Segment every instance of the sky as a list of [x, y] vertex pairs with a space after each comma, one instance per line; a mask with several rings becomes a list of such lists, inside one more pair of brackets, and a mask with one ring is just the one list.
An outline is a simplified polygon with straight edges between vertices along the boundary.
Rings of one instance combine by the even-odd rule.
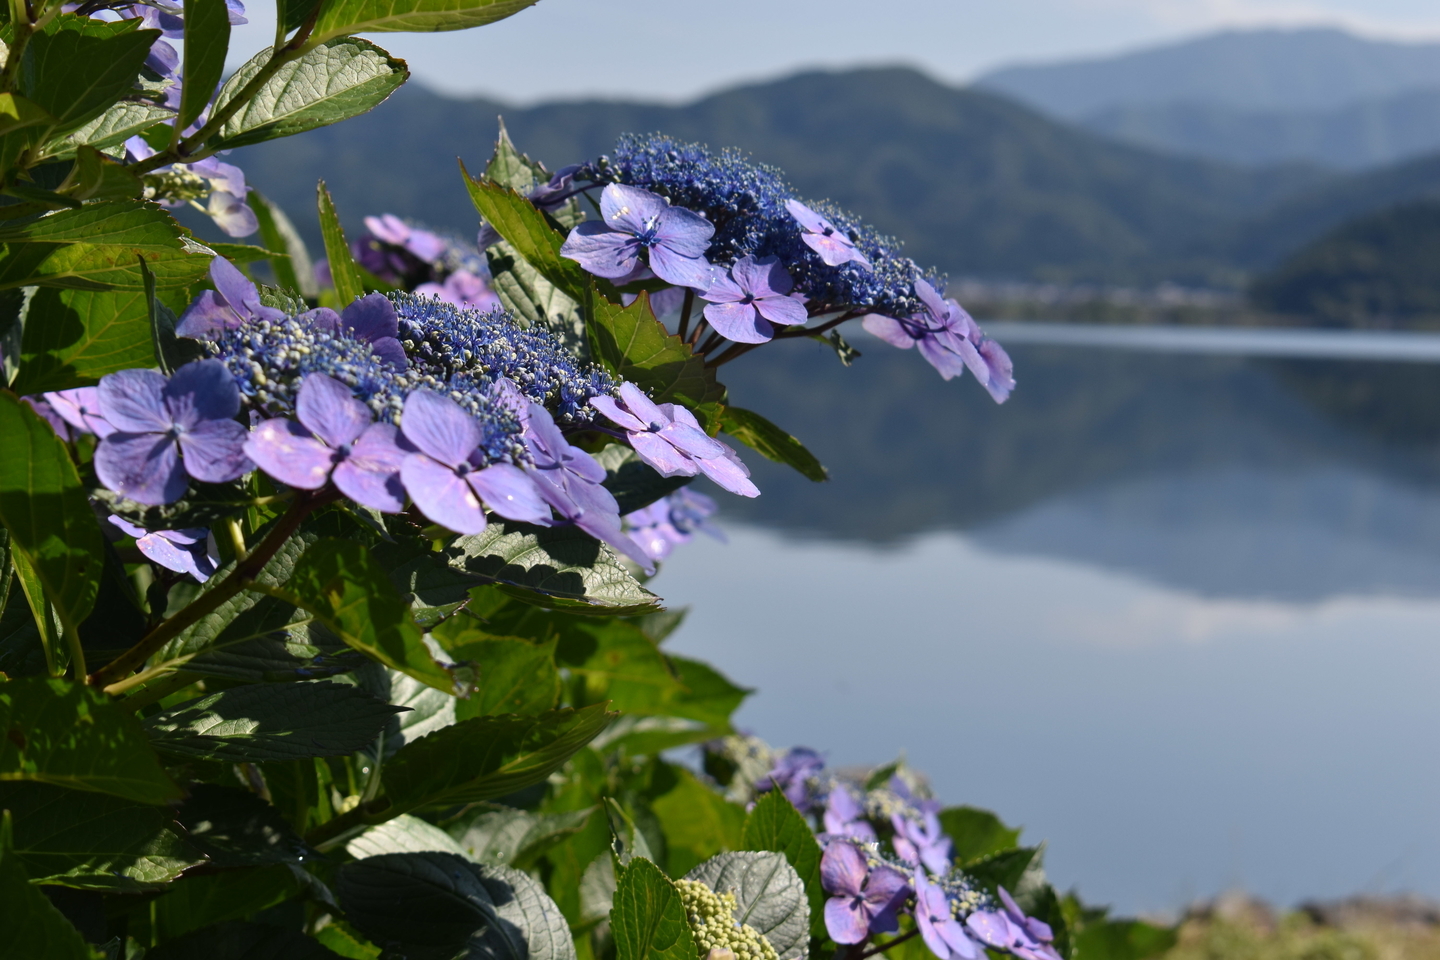
[[[370, 38], [409, 63], [415, 80], [450, 94], [487, 95], [521, 105], [547, 99], [595, 96], [677, 102], [740, 83], [778, 77], [804, 68], [888, 64], [914, 64], [944, 80], [963, 82], [994, 68], [1016, 63], [1102, 56], [1230, 28], [1313, 25], [1341, 26], [1372, 36], [1416, 40], [1440, 38], [1440, 5], [1433, 0], [950, 0], [728, 0], [542, 0], [534, 7], [485, 28], [442, 34], [383, 34]], [[253, 52], [270, 41], [273, 5], [257, 0], [250, 4], [253, 24], [238, 31], [231, 50]]]

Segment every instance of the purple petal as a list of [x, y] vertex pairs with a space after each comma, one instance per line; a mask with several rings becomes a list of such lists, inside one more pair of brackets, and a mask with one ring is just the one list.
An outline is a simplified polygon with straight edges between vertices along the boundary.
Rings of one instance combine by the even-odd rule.
[[661, 217], [671, 207], [662, 197], [640, 188], [621, 184], [609, 184], [602, 191], [600, 205], [603, 222], [611, 230], [621, 230], [633, 234], [645, 232], [649, 227], [647, 221]]
[[146, 535], [149, 533], [145, 529], [127, 521], [117, 515], [111, 515], [106, 519], [113, 525], [126, 535], [133, 537], [137, 539]]
[[22, 402], [28, 405], [49, 424], [58, 437], [64, 441], [68, 442], [72, 439], [70, 426], [58, 412], [43, 396], [36, 395], [22, 397]]
[[366, 227], [373, 236], [387, 243], [398, 246], [403, 245], [410, 232], [410, 228], [400, 218], [388, 213], [378, 217], [366, 216], [363, 221]]
[[818, 254], [823, 262], [831, 266], [838, 266], [853, 261], [869, 266], [869, 261], [853, 245], [848, 239], [843, 239], [837, 235], [827, 236], [806, 232], [801, 239]]
[[914, 346], [916, 338], [911, 335], [912, 325], [893, 317], [877, 314], [867, 314], [862, 321], [862, 326], [866, 331], [897, 348], [906, 349]]
[[747, 472], [733, 452], [729, 451], [728, 455], [716, 458], [701, 459], [696, 462], [702, 472], [715, 483], [730, 492], [741, 496], [754, 498], [760, 495], [760, 491], [749, 478]]
[[249, 236], [259, 230], [259, 223], [256, 215], [243, 199], [223, 190], [217, 190], [212, 192], [207, 203], [206, 212], [225, 234], [233, 238]]
[[998, 342], [985, 338], [975, 350], [984, 363], [985, 372], [983, 376], [977, 368], [972, 365], [971, 369], [997, 403], [1004, 403], [1015, 386], [1012, 361]]
[[400, 474], [403, 486], [422, 513], [431, 520], [457, 533], [469, 535], [481, 533], [486, 528], [486, 517], [479, 498], [471, 486], [452, 469], [422, 454], [411, 454], [406, 456], [402, 464]]
[[649, 427], [623, 408], [612, 398], [605, 396], [597, 396], [588, 401], [592, 407], [599, 411], [611, 421], [622, 428], [631, 431], [644, 431]]
[[127, 369], [102, 378], [97, 388], [102, 416], [118, 430], [130, 433], [165, 432], [172, 427], [173, 421], [163, 401], [166, 379], [156, 371], [143, 369]]
[[847, 897], [861, 897], [868, 868], [864, 856], [854, 844], [843, 841], [835, 841], [826, 846], [821, 863], [822, 886], [827, 892]]
[[966, 926], [986, 945], [1001, 949], [1007, 948], [1014, 940], [1009, 923], [1002, 914], [986, 911], [976, 911], [965, 920]]
[[746, 291], [732, 279], [726, 276], [720, 275], [717, 267], [716, 274], [709, 288], [700, 294], [701, 298], [712, 303], [732, 303], [741, 301], [746, 298]]
[[938, 333], [930, 333], [917, 342], [917, 348], [922, 355], [941, 375], [947, 381], [963, 373], [966, 365], [960, 351], [962, 343], [968, 348], [968, 342], [956, 343], [954, 337], [945, 330]]
[[245, 196], [248, 192], [243, 171], [238, 167], [223, 162], [213, 156], [188, 165], [190, 170], [210, 182], [214, 189], [222, 190], [239, 197]]
[[[649, 554], [627, 534], [623, 532], [617, 504], [607, 511], [588, 509], [574, 519], [576, 526], [610, 546], [633, 561], [648, 574], [653, 574], [655, 570], [654, 563]], [[603, 487], [594, 488], [603, 492]], [[614, 504], [613, 496], [609, 501]]]
[[338, 335], [342, 328], [342, 321], [340, 315], [335, 311], [326, 307], [319, 307], [300, 314], [295, 318], [299, 321], [318, 331], [326, 332], [332, 335]]
[[210, 262], [209, 275], [215, 289], [231, 308], [241, 316], [246, 316], [245, 307], [250, 303], [258, 304], [259, 294], [255, 284], [224, 257], [217, 256]]
[[545, 408], [537, 404], [527, 403], [521, 410], [525, 426], [524, 437], [535, 461], [537, 466], [543, 469], [560, 466], [570, 447], [563, 435], [555, 425], [551, 416]]
[[521, 469], [510, 464], [498, 463], [468, 475], [467, 480], [488, 507], [495, 513], [508, 519], [532, 523], [547, 524], [551, 521], [550, 507], [541, 496], [534, 481]]
[[[176, 370], [161, 393], [171, 421], [183, 427], [190, 428], [205, 420], [228, 420], [238, 414], [241, 402], [240, 393], [234, 379], [221, 361], [213, 359], [190, 362]], [[113, 418], [106, 416], [118, 427]]]
[[668, 250], [680, 256], [693, 259], [703, 257], [715, 232], [715, 227], [709, 220], [690, 210], [682, 207], [669, 206], [659, 215], [656, 233], [657, 246]]
[[325, 374], [311, 373], [306, 376], [299, 389], [296, 402], [296, 412], [301, 423], [331, 447], [337, 448], [352, 444], [373, 420], [370, 409], [352, 395], [350, 388]]
[[47, 393], [45, 397], [59, 416], [67, 423], [79, 430], [103, 438], [116, 430], [101, 414], [98, 387], [83, 387], [69, 390]]
[[945, 301], [929, 282], [921, 278], [914, 281], [914, 288], [917, 295], [930, 313], [937, 318], [943, 318], [947, 316], [948, 312]]
[[715, 269], [703, 256], [691, 256], [677, 252], [667, 245], [662, 244], [649, 248], [649, 266], [658, 277], [674, 285], [706, 290], [712, 283]]
[[700, 458], [711, 458], [724, 455], [725, 445], [710, 437], [697, 427], [683, 422], [674, 422], [662, 428], [658, 435], [684, 453], [690, 456]]
[[333, 471], [332, 480], [340, 491], [357, 503], [385, 513], [398, 513], [404, 509], [405, 495], [400, 473], [406, 453], [397, 444], [398, 428], [386, 423], [371, 424], [352, 446], [349, 454]]
[[667, 424], [670, 419], [637, 385], [627, 381], [622, 383], [619, 391], [620, 397], [626, 408], [647, 428], [653, 428], [657, 425]]
[[395, 338], [398, 333], [398, 317], [390, 300], [381, 293], [373, 292], [354, 301], [344, 308], [340, 315], [342, 324], [354, 338], [366, 342], [373, 342], [381, 338]]
[[695, 476], [699, 470], [695, 462], [658, 434], [646, 432], [639, 432], [629, 435], [630, 443], [642, 461], [651, 466], [663, 477], [682, 476]]
[[595, 221], [585, 221], [573, 229], [559, 251], [562, 256], [575, 260], [588, 272], [597, 276], [614, 279], [625, 276], [640, 265], [638, 255], [640, 248], [638, 241], [628, 234], [610, 230], [605, 224]]
[[96, 449], [94, 463], [98, 478], [109, 489], [141, 504], [158, 505], [173, 502], [183, 495], [188, 486], [176, 442], [167, 435], [152, 433], [117, 433], [102, 440]]
[[864, 886], [864, 899], [876, 909], [884, 909], [898, 899], [908, 896], [911, 891], [909, 880], [905, 875], [888, 866], [881, 865], [872, 870]]
[[757, 259], [751, 256], [746, 256], [737, 261], [731, 268], [732, 275], [743, 289], [756, 298], [788, 295], [793, 289], [793, 281], [777, 257], [768, 257]]
[[337, 452], [315, 438], [303, 425], [287, 419], [277, 418], [263, 421], [252, 430], [244, 446], [244, 453], [265, 473], [284, 484], [300, 489], [315, 490], [325, 486]]
[[825, 924], [831, 939], [840, 944], [857, 944], [862, 942], [869, 936], [869, 919], [861, 906], [861, 902], [849, 897], [835, 897], [827, 900], [824, 910]]
[[466, 463], [481, 441], [480, 429], [472, 417], [453, 401], [427, 390], [416, 390], [407, 397], [403, 408], [400, 428], [405, 437], [420, 450], [442, 464], [454, 468]]
[[204, 482], [219, 483], [234, 480], [253, 469], [254, 465], [245, 454], [245, 444], [249, 435], [244, 427], [232, 420], [206, 420], [180, 435], [179, 441], [185, 470], [191, 477]]
[[165, 534], [174, 532], [164, 531], [146, 535], [137, 539], [136, 546], [140, 552], [153, 562], [172, 571], [190, 574], [199, 582], [204, 583], [216, 569], [218, 558], [210, 556], [205, 542], [209, 538], [202, 529], [202, 540], [186, 546]]
[[832, 226], [824, 218], [804, 204], [790, 198], [785, 204], [787, 210], [803, 229], [815, 233], [823, 233]]
[[418, 258], [428, 263], [434, 263], [442, 257], [445, 251], [445, 243], [443, 239], [430, 231], [412, 228], [410, 234], [404, 243], [405, 247]]
[[761, 343], [771, 341], [774, 331], [772, 324], [760, 316], [754, 305], [742, 303], [712, 303], [704, 308], [705, 318], [715, 330], [728, 339], [740, 343]]
[[205, 290], [200, 293], [179, 318], [175, 330], [177, 336], [195, 339], [216, 339], [221, 332], [239, 326], [244, 319], [213, 290]]
[[773, 323], [786, 324], [804, 324], [808, 318], [808, 312], [803, 302], [791, 296], [773, 296], [755, 300], [754, 306], [763, 317]]

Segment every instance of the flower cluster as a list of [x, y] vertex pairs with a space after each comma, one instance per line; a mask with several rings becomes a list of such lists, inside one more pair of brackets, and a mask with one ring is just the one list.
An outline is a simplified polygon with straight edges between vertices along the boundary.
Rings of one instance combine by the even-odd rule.
[[676, 546], [691, 542], [695, 532], [702, 532], [722, 542], [726, 541], [725, 535], [709, 519], [719, 509], [714, 500], [704, 494], [681, 488], [668, 496], [623, 517], [626, 531], [653, 560], [658, 562], [667, 558]]
[[367, 232], [352, 242], [351, 248], [357, 264], [388, 283], [424, 296], [436, 298], [459, 307], [486, 310], [499, 306], [499, 301], [488, 284], [488, 269], [478, 249], [454, 237], [418, 226], [387, 213], [379, 216], [367, 216], [364, 220]]
[[778, 960], [778, 954], [767, 938], [749, 925], [740, 923], [736, 918], [738, 904], [733, 892], [717, 893], [701, 881], [681, 879], [674, 882], [701, 957], [712, 955], [711, 951], [729, 951], [736, 960]]

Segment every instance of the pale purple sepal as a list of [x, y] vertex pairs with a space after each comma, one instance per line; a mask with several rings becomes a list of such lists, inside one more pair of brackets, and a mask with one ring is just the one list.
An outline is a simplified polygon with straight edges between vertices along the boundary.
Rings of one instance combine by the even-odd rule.
[[177, 336], [199, 339], [212, 339], [222, 331], [235, 328], [252, 319], [277, 320], [284, 315], [282, 311], [261, 305], [257, 287], [226, 259], [217, 255], [211, 262], [209, 273], [215, 289], [202, 292], [180, 317], [176, 327]]
[[827, 265], [838, 266], [848, 262], [855, 262], [867, 268], [871, 266], [870, 262], [855, 246], [852, 240], [819, 214], [800, 202], [792, 199], [786, 201], [786, 208], [802, 229], [802, 239]]
[[603, 189], [600, 202], [602, 221], [586, 221], [573, 229], [561, 249], [561, 255], [575, 260], [590, 273], [610, 279], [622, 278], [639, 268], [641, 251], [648, 251], [648, 265], [659, 278], [680, 286], [696, 287], [708, 284], [712, 267], [704, 257], [715, 228], [710, 222], [692, 211], [670, 205], [664, 198], [639, 188], [613, 183]]
[[94, 387], [83, 387], [62, 391], [46, 393], [44, 397], [59, 416], [75, 430], [102, 438], [115, 431], [115, 427], [106, 420], [100, 412], [98, 388]]

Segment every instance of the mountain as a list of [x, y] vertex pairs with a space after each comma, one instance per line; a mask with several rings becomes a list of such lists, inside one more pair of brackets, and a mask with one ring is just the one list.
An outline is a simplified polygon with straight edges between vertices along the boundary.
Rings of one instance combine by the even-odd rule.
[[1404, 92], [1323, 111], [1261, 110], [1208, 102], [1127, 103], [1106, 108], [1081, 120], [1086, 128], [1138, 146], [1185, 155], [1254, 166], [1292, 162], [1306, 162], [1353, 170], [1382, 166], [1440, 150], [1440, 86]]
[[1080, 121], [1106, 110], [1133, 105], [1187, 103], [1265, 111], [1318, 111], [1422, 88], [1440, 88], [1440, 43], [1407, 43], [1367, 39], [1336, 29], [1313, 29], [1232, 31], [1106, 58], [1002, 68], [978, 79], [977, 86], [1007, 94], [1055, 116]]
[[516, 144], [551, 167], [593, 158], [610, 149], [618, 133], [660, 130], [680, 138], [737, 147], [784, 170], [802, 196], [831, 199], [906, 242], [905, 252], [954, 275], [1144, 284], [1170, 279], [1203, 286], [1237, 281], [1223, 250], [1210, 241], [1248, 215], [1328, 180], [1319, 170], [1298, 166], [1249, 170], [1215, 162], [1169, 156], [1123, 144], [1051, 119], [993, 92], [952, 88], [908, 69], [817, 72], [729, 90], [681, 107], [591, 100], [511, 109], [492, 101], [448, 99], [411, 84], [368, 115], [304, 135], [240, 150], [234, 157], [257, 187], [282, 203], [313, 237], [314, 182], [323, 175], [352, 230], [363, 215], [389, 211], [467, 234], [477, 220], [453, 165], [457, 155], [476, 171], [489, 156], [500, 112]]

